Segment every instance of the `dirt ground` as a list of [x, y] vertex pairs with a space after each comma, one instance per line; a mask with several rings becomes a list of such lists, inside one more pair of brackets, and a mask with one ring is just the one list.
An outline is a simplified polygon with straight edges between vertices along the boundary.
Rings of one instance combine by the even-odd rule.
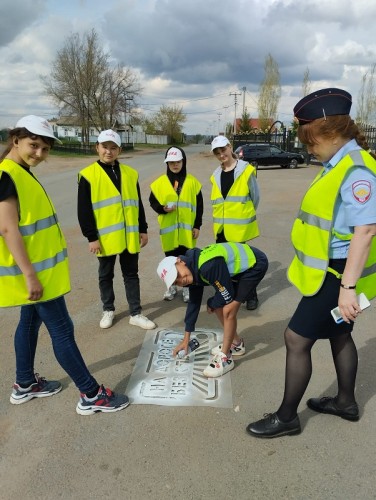
[[[252, 438], [244, 432], [247, 424], [278, 408], [283, 392], [285, 350], [283, 332], [299, 300], [299, 294], [286, 280], [286, 269], [292, 257], [290, 232], [301, 198], [317, 171], [317, 166], [304, 167], [294, 170], [276, 168], [260, 169], [257, 175], [262, 197], [258, 211], [261, 235], [254, 243], [269, 257], [269, 270], [258, 289], [260, 307], [252, 313], [241, 307], [237, 330], [245, 338], [247, 353], [236, 364], [231, 376], [234, 408], [167, 407], [147, 405], [132, 405], [122, 412], [81, 417], [74, 412], [79, 392], [55, 361], [47, 331], [41, 328], [35, 370], [45, 376], [62, 381], [63, 389], [58, 395], [17, 406], [10, 405], [9, 398], [14, 375], [13, 337], [19, 311], [15, 309], [0, 310], [0, 330], [2, 337], [0, 356], [0, 496], [1, 500], [110, 499], [145, 500], [224, 500], [232, 496], [242, 500], [261, 499], [375, 499], [374, 476], [376, 391], [374, 373], [376, 348], [373, 306], [363, 313], [357, 322], [354, 334], [359, 354], [357, 397], [362, 417], [357, 424], [331, 416], [316, 414], [305, 407], [305, 399], [336, 394], [336, 379], [328, 342], [319, 342], [313, 352], [313, 376], [299, 410], [303, 431], [301, 435], [265, 441]], [[116, 278], [117, 314], [113, 327], [105, 332], [98, 327], [101, 308], [97, 284], [97, 262], [87, 251], [87, 245], [78, 228], [76, 214], [76, 175], [79, 169], [89, 164], [90, 158], [59, 158], [51, 155], [47, 165], [38, 168], [38, 174], [55, 203], [68, 243], [73, 291], [67, 295], [67, 304], [74, 321], [77, 341], [89, 368], [98, 381], [124, 394], [144, 337], [144, 331], [130, 327], [119, 270]], [[158, 328], [182, 329], [185, 307], [180, 297], [169, 303], [161, 300], [164, 289], [156, 273], [156, 266], [162, 257], [156, 218], [147, 203], [150, 182], [163, 172], [163, 150], [126, 152], [121, 160], [138, 169], [149, 228], [149, 243], [140, 254], [140, 281], [144, 313], [158, 324]], [[188, 158], [188, 170], [202, 182], [205, 208], [199, 247], [212, 242], [209, 176], [217, 165], [208, 147], [190, 146], [186, 148]], [[219, 328], [216, 319], [202, 311], [197, 325], [201, 328]]]

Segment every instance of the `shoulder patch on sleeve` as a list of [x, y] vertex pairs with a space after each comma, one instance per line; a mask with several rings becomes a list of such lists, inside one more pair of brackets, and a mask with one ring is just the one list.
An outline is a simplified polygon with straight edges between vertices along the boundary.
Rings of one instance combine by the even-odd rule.
[[354, 198], [358, 203], [362, 203], [362, 204], [367, 202], [371, 196], [371, 183], [367, 180], [361, 180], [354, 182], [352, 185], [352, 193]]

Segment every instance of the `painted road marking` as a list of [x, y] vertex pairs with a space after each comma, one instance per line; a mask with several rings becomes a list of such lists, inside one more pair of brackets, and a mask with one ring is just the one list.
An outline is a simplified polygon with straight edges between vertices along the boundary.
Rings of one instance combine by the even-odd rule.
[[211, 379], [206, 378], [202, 373], [212, 357], [210, 353], [211, 349], [221, 342], [223, 337], [222, 333], [214, 330], [196, 330], [192, 335], [200, 342], [200, 347], [187, 358], [181, 359], [172, 357], [172, 351], [183, 337], [183, 332], [165, 329], [155, 332], [146, 332], [145, 338], [127, 387], [127, 394], [133, 404], [149, 404], [169, 406], [206, 406], [224, 408], [232, 408], [232, 393], [230, 372], [222, 377]]

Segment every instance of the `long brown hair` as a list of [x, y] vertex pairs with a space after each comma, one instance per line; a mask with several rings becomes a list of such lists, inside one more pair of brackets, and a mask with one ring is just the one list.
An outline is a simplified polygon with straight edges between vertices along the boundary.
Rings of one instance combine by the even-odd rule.
[[311, 122], [298, 127], [298, 138], [303, 144], [312, 145], [317, 143], [317, 137], [320, 136], [330, 139], [339, 136], [345, 139], [355, 139], [358, 145], [369, 153], [372, 157], [376, 159], [376, 156], [370, 149], [366, 138], [359, 128], [349, 115], [335, 115], [324, 118], [317, 119]]
[[7, 156], [13, 147], [13, 142], [14, 138], [22, 139], [27, 138], [35, 139], [39, 137], [47, 144], [51, 147], [54, 145], [55, 141], [53, 138], [43, 136], [39, 136], [30, 132], [30, 131], [23, 127], [20, 127], [10, 130], [6, 148], [1, 154], [0, 157], [0, 162]]

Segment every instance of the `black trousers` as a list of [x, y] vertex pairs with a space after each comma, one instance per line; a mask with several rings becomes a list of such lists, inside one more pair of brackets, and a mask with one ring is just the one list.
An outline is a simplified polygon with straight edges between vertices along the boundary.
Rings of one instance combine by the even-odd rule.
[[[140, 286], [138, 272], [138, 267], [139, 253], [131, 254], [126, 250], [118, 255], [125, 288], [126, 295], [131, 317], [141, 313], [140, 290]], [[113, 284], [115, 263], [117, 255], [110, 256], [98, 257], [99, 263], [99, 271], [98, 269], [100, 296], [103, 304], [103, 310], [115, 310], [115, 296]]]

